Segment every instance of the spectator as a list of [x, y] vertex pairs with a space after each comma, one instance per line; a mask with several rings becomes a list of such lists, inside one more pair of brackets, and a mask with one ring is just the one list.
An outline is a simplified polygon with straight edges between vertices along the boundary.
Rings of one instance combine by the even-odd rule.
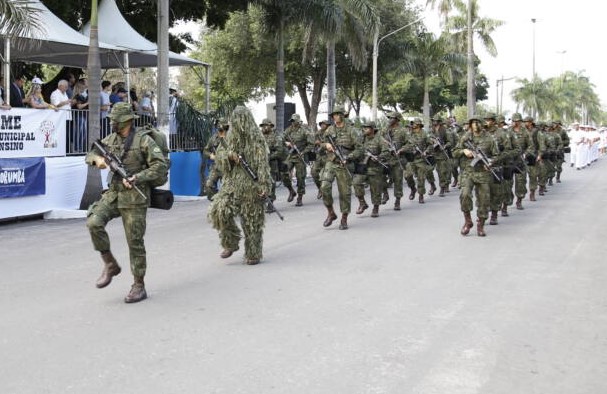
[[111, 105], [110, 99], [111, 85], [111, 81], [104, 80], [101, 84], [101, 89], [100, 112], [101, 134], [101, 138], [106, 137], [110, 132], [110, 120], [108, 116]]
[[177, 133], [178, 129], [178, 124], [176, 116], [176, 110], [177, 112], [179, 94], [175, 88], [171, 87], [169, 90], [169, 131], [170, 143], [171, 149], [178, 149], [180, 146], [178, 139]]
[[50, 104], [45, 102], [42, 93], [42, 85], [43, 83], [41, 79], [37, 77], [34, 77], [29, 91], [24, 101], [24, 102], [28, 104], [30, 108], [39, 109], [44, 109], [55, 108]]
[[128, 93], [126, 89], [124, 87], [120, 86], [116, 88], [115, 93], [116, 94], [110, 95], [110, 101], [112, 107], [115, 103], [122, 102], [126, 102], [127, 93]]
[[68, 83], [68, 87], [66, 91], [66, 93], [69, 99], [72, 99], [73, 97], [73, 92], [76, 82], [75, 76], [71, 73], [68, 73], [66, 77]]
[[25, 107], [24, 102], [25, 97], [25, 93], [23, 89], [23, 85], [26, 78], [19, 74], [14, 80], [10, 87], [10, 106], [18, 108]]
[[138, 97], [136, 92], [136, 88], [132, 87], [129, 92], [130, 99], [133, 112], [138, 113], [139, 111], [139, 102]]
[[86, 80], [81, 78], [76, 85], [73, 92], [73, 98], [72, 109], [75, 110], [73, 116], [73, 132], [74, 137], [73, 141], [74, 145], [74, 151], [80, 153], [84, 153], [87, 145], [87, 124], [88, 100]]
[[139, 113], [142, 119], [141, 124], [143, 125], [148, 124], [154, 124], [154, 116], [153, 107], [151, 99], [152, 93], [151, 91], [146, 91], [139, 105]]
[[67, 110], [66, 125], [66, 153], [71, 153], [70, 149], [72, 145], [73, 138], [71, 124], [72, 117], [71, 110], [71, 106], [74, 101], [69, 98], [66, 93], [69, 85], [67, 80], [59, 80], [57, 89], [50, 95], [51, 103], [56, 109], [63, 110]]

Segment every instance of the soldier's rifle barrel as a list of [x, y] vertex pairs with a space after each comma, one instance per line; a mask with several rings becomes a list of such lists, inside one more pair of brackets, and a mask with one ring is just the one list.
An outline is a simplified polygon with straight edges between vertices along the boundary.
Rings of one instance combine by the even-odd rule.
[[147, 197], [137, 185], [132, 182], [128, 180], [129, 176], [120, 159], [107, 149], [107, 147], [99, 139], [93, 142], [93, 146], [100, 152], [106, 163], [110, 168], [110, 170], [119, 175], [125, 182], [136, 190], [143, 198], [147, 200]]

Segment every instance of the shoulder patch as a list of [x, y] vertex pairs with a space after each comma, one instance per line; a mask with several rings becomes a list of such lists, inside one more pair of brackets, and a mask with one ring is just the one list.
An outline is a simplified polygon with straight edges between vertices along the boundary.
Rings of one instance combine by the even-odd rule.
[[161, 153], [161, 149], [156, 146], [153, 148], [153, 152], [156, 153]]

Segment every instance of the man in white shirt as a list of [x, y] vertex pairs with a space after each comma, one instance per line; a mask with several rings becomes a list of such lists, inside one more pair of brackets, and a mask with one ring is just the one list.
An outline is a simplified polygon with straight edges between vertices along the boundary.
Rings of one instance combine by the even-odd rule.
[[71, 121], [72, 119], [71, 106], [76, 101], [69, 98], [66, 92], [68, 88], [68, 84], [67, 80], [59, 80], [57, 89], [51, 94], [50, 99], [52, 105], [58, 110], [63, 110], [67, 111], [66, 126], [66, 153], [70, 153], [70, 145], [74, 140], [72, 123]]

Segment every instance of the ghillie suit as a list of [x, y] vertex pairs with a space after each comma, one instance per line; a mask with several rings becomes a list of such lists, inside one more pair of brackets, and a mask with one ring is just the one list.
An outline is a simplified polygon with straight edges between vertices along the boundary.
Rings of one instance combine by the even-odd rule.
[[[221, 257], [226, 258], [239, 248], [239, 241], [242, 236], [240, 229], [236, 224], [235, 217], [239, 216], [245, 240], [245, 257], [247, 264], [256, 264], [262, 259], [263, 228], [265, 220], [264, 207], [260, 194], [270, 194], [272, 181], [268, 159], [268, 149], [263, 135], [257, 126], [250, 111], [244, 107], [238, 106], [233, 112], [231, 118], [231, 127], [224, 143], [217, 150], [216, 163], [223, 175], [223, 183], [221, 189], [214, 197], [208, 213], [208, 218], [214, 228], [218, 231], [223, 250]], [[238, 160], [238, 155], [244, 158], [258, 178], [255, 182], [247, 173], [242, 164]]]

